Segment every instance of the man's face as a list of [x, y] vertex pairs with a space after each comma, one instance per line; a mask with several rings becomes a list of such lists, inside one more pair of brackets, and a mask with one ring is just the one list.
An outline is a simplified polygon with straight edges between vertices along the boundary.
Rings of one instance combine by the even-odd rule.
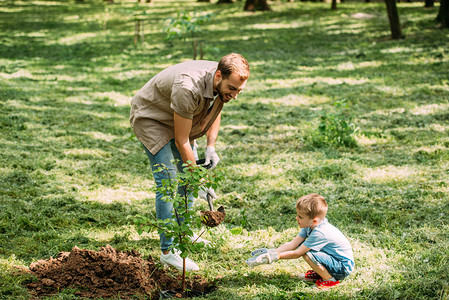
[[216, 87], [216, 91], [219, 95], [222, 101], [226, 103], [232, 99], [236, 99], [243, 89], [245, 88], [247, 80], [241, 81], [239, 75], [235, 73], [231, 73], [231, 74], [227, 79], [223, 79], [218, 70], [216, 75], [218, 83]]

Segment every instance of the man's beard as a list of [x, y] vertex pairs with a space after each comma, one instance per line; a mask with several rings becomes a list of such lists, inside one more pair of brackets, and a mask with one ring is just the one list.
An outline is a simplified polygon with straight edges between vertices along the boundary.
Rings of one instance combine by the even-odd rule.
[[221, 89], [222, 83], [222, 81], [220, 81], [220, 82], [217, 86], [217, 91], [218, 95], [223, 102], [225, 103], [229, 102], [232, 98], [232, 97], [228, 100], [226, 100]]

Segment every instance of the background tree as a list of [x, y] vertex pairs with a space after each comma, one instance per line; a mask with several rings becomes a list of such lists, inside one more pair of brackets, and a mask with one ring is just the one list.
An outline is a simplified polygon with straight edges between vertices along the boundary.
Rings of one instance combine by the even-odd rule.
[[394, 39], [399, 39], [403, 38], [398, 11], [397, 9], [396, 0], [385, 0], [391, 31], [391, 38]]
[[425, 0], [425, 7], [434, 7], [434, 0]]
[[244, 7], [244, 11], [270, 11], [272, 10], [270, 6], [268, 5], [267, 0], [247, 0]]
[[440, 6], [438, 14], [436, 20], [441, 28], [449, 28], [449, 0], [441, 0], [440, 2]]
[[331, 10], [337, 10], [337, 0], [332, 0], [331, 5]]

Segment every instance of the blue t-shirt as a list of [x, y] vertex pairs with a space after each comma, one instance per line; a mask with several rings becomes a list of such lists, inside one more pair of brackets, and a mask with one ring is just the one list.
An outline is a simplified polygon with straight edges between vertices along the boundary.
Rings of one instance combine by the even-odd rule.
[[342, 263], [348, 273], [351, 273], [354, 268], [354, 261], [352, 248], [348, 240], [341, 231], [324, 219], [319, 225], [312, 230], [310, 227], [301, 229], [298, 235], [306, 239], [302, 244], [314, 251], [321, 251], [326, 253]]

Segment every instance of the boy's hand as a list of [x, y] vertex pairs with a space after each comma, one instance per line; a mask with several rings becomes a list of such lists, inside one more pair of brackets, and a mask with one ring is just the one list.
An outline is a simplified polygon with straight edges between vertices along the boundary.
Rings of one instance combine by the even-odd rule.
[[276, 252], [276, 249], [274, 248], [269, 249], [265, 248], [261, 248], [257, 249], [251, 252], [251, 256], [256, 256], [260, 254], [274, 252]]
[[254, 256], [246, 260], [246, 262], [250, 267], [254, 267], [263, 264], [270, 264], [275, 261], [279, 260], [279, 255], [277, 251], [273, 251], [275, 252], [269, 252], [260, 254], [256, 256]]

